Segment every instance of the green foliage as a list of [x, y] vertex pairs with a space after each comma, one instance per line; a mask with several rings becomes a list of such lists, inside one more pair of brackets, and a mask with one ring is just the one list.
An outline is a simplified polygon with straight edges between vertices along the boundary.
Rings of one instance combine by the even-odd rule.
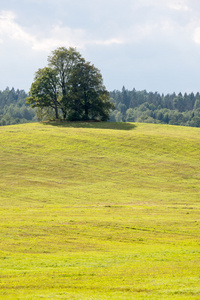
[[127, 122], [130, 121], [152, 123], [156, 123], [177, 125], [197, 127], [200, 127], [200, 95], [198, 92], [195, 96], [194, 93], [181, 95], [183, 94], [179, 93], [178, 95], [174, 94], [161, 95], [158, 93], [147, 92], [146, 90], [142, 91], [136, 91], [134, 88], [132, 91], [128, 91], [123, 86], [122, 91], [116, 91], [110, 92], [110, 100], [115, 104], [116, 110], [111, 114], [110, 119], [112, 121], [123, 121]]
[[50, 107], [37, 107], [36, 110], [36, 115], [38, 120], [40, 121], [53, 120], [55, 116], [55, 111]]
[[52, 52], [48, 59], [49, 64], [48, 68], [40, 69], [36, 74], [34, 82], [32, 84], [30, 91], [30, 96], [26, 101], [34, 107], [47, 108], [51, 107], [55, 112], [55, 118], [58, 119], [61, 112], [62, 112], [62, 118], [70, 120], [84, 120], [95, 119], [105, 121], [109, 119], [109, 114], [114, 105], [109, 100], [109, 94], [104, 85], [103, 84], [103, 80], [99, 70], [88, 62], [73, 48], [68, 49], [61, 47]]
[[104, 85], [103, 84], [103, 80], [100, 71], [88, 62], [80, 62], [76, 67], [71, 77], [71, 95], [70, 110], [75, 113], [79, 113], [79, 119], [85, 120], [94, 119], [105, 121], [109, 119], [110, 110], [114, 108], [114, 106], [109, 100], [109, 94]]
[[65, 47], [60, 47], [52, 52], [52, 53], [48, 58], [49, 66], [56, 72], [58, 80], [58, 88], [60, 96], [60, 99], [59, 104], [61, 108], [63, 115], [63, 117], [65, 120], [70, 109], [70, 105], [73, 98], [73, 96], [71, 90], [71, 78], [76, 68], [77, 64], [84, 60], [81, 56], [79, 52], [77, 52], [74, 48], [70, 47], [69, 49], [63, 48]]
[[178, 300], [199, 299], [200, 289], [199, 279], [200, 229], [199, 211], [200, 187], [199, 175], [200, 163], [199, 155], [200, 141], [199, 129], [156, 124], [96, 122], [75, 122], [53, 121], [49, 122], [9, 126], [0, 129], [0, 159], [1, 163], [0, 200], [0, 299], [42, 299], [107, 300], [154, 299]]
[[35, 113], [36, 112], [27, 105], [25, 100], [28, 95], [22, 90], [15, 90], [13, 87], [11, 90], [7, 88], [3, 91], [0, 91], [0, 126], [15, 124], [23, 123], [32, 122], [37, 120]]
[[58, 108], [59, 104], [58, 100], [59, 96], [58, 91], [58, 82], [57, 73], [55, 70], [45, 67], [47, 68], [40, 69], [36, 72], [35, 79], [31, 86], [30, 97], [26, 98], [27, 102], [27, 103], [32, 105], [32, 107], [46, 108], [50, 108], [54, 109], [56, 118], [58, 118]]

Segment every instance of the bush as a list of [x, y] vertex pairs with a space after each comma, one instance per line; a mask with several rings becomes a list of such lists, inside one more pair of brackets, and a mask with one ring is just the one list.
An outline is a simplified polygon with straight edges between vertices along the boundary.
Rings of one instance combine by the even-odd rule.
[[[76, 112], [72, 112], [68, 114], [68, 116], [67, 120], [70, 121], [79, 121], [83, 119], [83, 117], [82, 119], [79, 113], [75, 111]], [[87, 118], [88, 120], [88, 117]]]

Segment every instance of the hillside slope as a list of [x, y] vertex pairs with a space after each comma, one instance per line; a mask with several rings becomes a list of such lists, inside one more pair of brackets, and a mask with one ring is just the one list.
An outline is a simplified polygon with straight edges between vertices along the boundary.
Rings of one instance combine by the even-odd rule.
[[200, 229], [199, 211], [200, 205], [200, 129], [162, 125], [121, 123], [87, 123], [43, 124], [35, 123], [4, 127], [0, 128], [0, 160], [1, 164], [0, 199], [0, 258], [1, 264], [0, 299], [9, 299], [94, 299], [199, 299], [200, 295], [199, 277]]

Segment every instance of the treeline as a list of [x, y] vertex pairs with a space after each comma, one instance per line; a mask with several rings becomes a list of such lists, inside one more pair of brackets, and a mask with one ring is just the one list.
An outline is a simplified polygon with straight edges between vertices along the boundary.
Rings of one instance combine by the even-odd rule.
[[[115, 109], [110, 113], [110, 121], [115, 122], [135, 122], [156, 123], [176, 125], [198, 127], [200, 127], [200, 93], [180, 94], [170, 94], [164, 95], [162, 94], [144, 91], [128, 90], [123, 87], [121, 91], [115, 90], [110, 93], [110, 101], [115, 105]], [[0, 126], [31, 122], [34, 122], [40, 119], [40, 111], [37, 109], [33, 109], [25, 102], [28, 95], [24, 90], [18, 90], [6, 88], [4, 91], [0, 91]]]
[[182, 93], [177, 94], [173, 93], [173, 94], [162, 95], [156, 92], [147, 92], [146, 90], [140, 91], [136, 91], [134, 88], [131, 92], [123, 87], [121, 91], [115, 90], [110, 93], [110, 99], [115, 106], [115, 110], [111, 113], [110, 117], [110, 121], [117, 122], [134, 122], [157, 123], [186, 126], [200, 127], [200, 93], [180, 94]]
[[11, 89], [7, 88], [4, 91], [0, 91], [0, 126], [7, 125], [17, 124], [22, 123], [32, 122], [37, 120], [35, 110], [33, 110], [30, 106], [26, 104], [26, 100], [25, 100], [28, 95], [26, 94], [24, 90], [16, 90], [13, 88]]

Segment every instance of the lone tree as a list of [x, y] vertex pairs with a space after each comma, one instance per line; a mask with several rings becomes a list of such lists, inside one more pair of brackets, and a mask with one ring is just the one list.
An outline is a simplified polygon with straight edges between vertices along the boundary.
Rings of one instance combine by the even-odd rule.
[[83, 120], [96, 119], [105, 121], [109, 119], [109, 113], [114, 108], [113, 104], [109, 101], [109, 94], [104, 85], [103, 84], [103, 79], [100, 71], [84, 59], [76, 49], [70, 47], [69, 49], [62, 47], [53, 51], [48, 58], [48, 67], [38, 70], [35, 75], [34, 81], [31, 86], [30, 95], [26, 100], [32, 107], [45, 108], [51, 108], [54, 110], [56, 119], [62, 116], [63, 119], [74, 120]]

